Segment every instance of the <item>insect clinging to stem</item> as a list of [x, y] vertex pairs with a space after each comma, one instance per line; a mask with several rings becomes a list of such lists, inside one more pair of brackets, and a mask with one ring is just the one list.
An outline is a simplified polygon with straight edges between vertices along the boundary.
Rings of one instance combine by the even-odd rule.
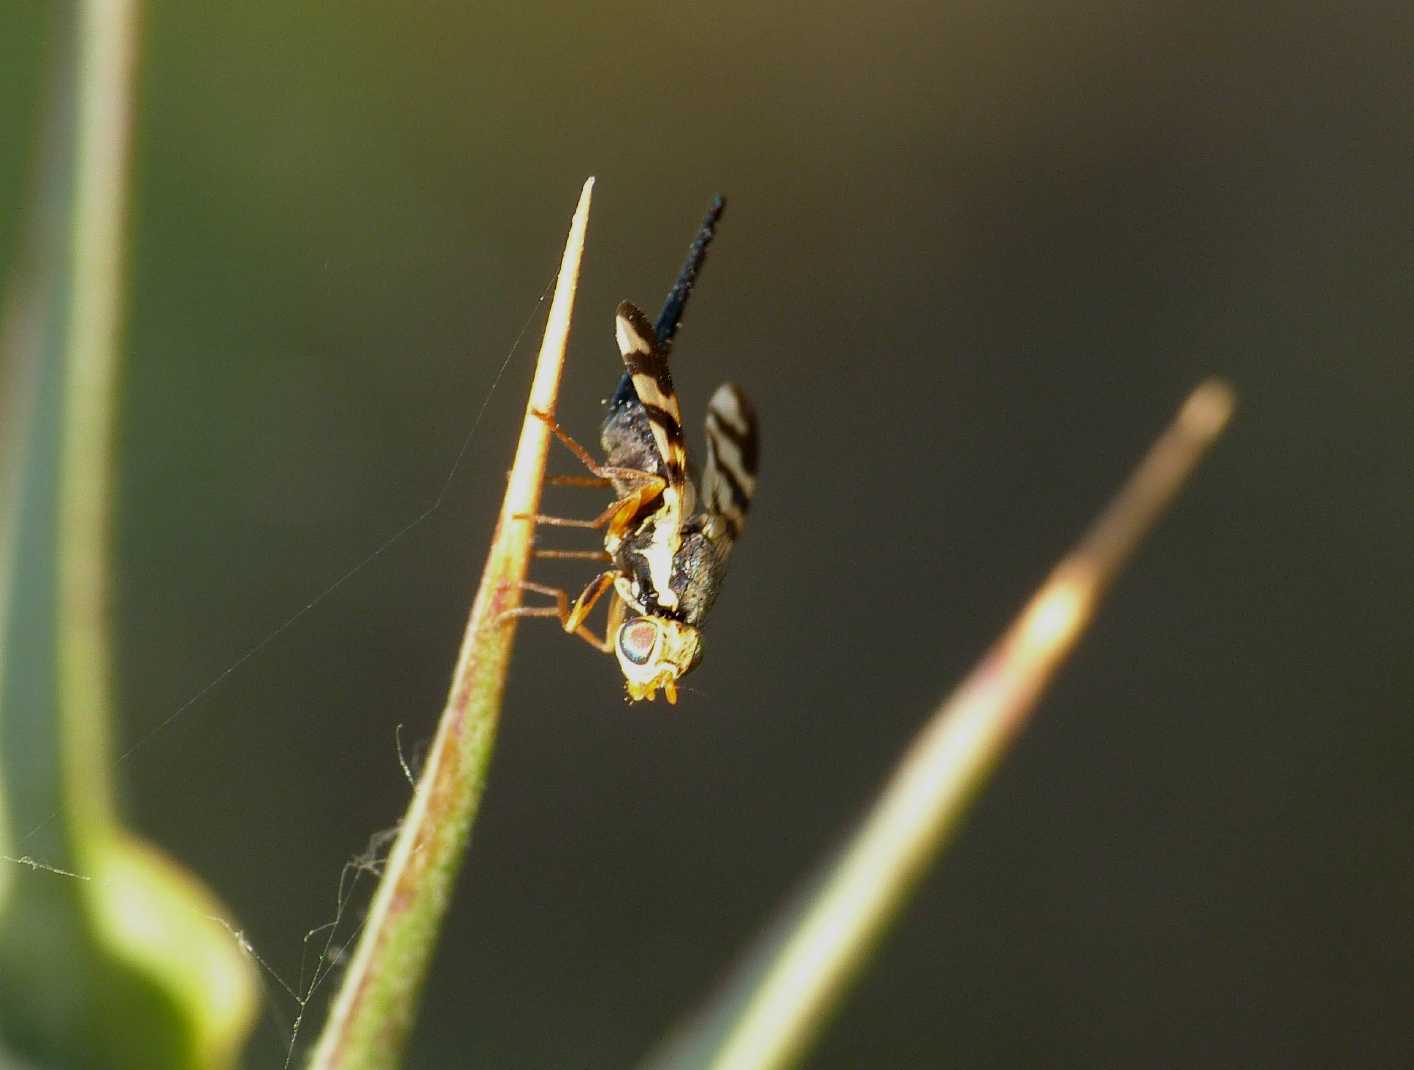
[[[720, 385], [706, 406], [706, 458], [699, 487], [689, 466], [678, 399], [669, 373], [669, 354], [687, 302], [726, 203], [718, 196], [708, 211], [655, 325], [629, 301], [616, 309], [615, 334], [625, 367], [602, 426], [603, 465], [564, 431], [549, 413], [535, 413], [591, 472], [590, 476], [551, 477], [551, 483], [612, 488], [616, 499], [592, 521], [538, 515], [523, 517], [537, 524], [604, 529], [603, 551], [537, 551], [537, 557], [594, 559], [607, 565], [571, 603], [564, 589], [526, 582], [521, 588], [555, 598], [555, 606], [516, 608], [507, 615], [557, 618], [566, 633], [577, 635], [600, 651], [617, 655], [630, 700], [654, 699], [661, 688], [670, 703], [677, 701], [678, 681], [701, 661], [701, 627], [719, 592], [731, 551], [741, 534], [757, 482], [758, 438], [755, 414], [745, 394], [731, 382]], [[585, 626], [587, 615], [606, 592], [611, 592], [606, 629], [602, 639]]]

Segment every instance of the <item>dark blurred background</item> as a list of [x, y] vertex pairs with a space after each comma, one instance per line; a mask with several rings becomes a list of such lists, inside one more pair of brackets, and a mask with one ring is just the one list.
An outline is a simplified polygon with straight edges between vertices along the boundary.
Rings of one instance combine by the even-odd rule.
[[[545, 625], [522, 629], [492, 781], [417, 1032], [414, 1066], [620, 1067], [705, 997], [789, 891], [860, 813], [933, 704], [988, 643], [1202, 375], [1227, 375], [1242, 399], [1237, 422], [1104, 607], [1093, 630], [810, 1061], [810, 1066], [1407, 1065], [1414, 1061], [1411, 553], [1414, 20], [1407, 4], [1346, 6], [969, 4], [335, 4], [151, 4], [142, 43], [117, 572], [124, 744], [145, 741], [120, 770], [133, 819], [214, 886], [272, 967], [295, 979], [305, 930], [331, 919], [339, 867], [406, 805], [393, 726], [414, 758], [433, 730], [508, 464], [541, 322], [526, 331], [438, 511], [158, 733], [174, 710], [434, 500], [511, 344], [551, 279], [580, 182], [599, 177], [560, 418], [590, 441], [619, 366], [610, 321], [622, 297], [656, 310], [712, 193], [731, 205], [677, 346], [675, 371], [691, 427], [721, 378], [745, 384], [763, 418], [763, 490], [708, 633], [707, 659], [678, 707], [624, 705], [617, 666]], [[0, 8], [0, 272], [19, 252], [55, 29], [48, 4]], [[292, 1002], [276, 995], [247, 1062], [278, 1066]], [[551, 490], [557, 512], [596, 511], [594, 494]], [[585, 571], [557, 562], [540, 576], [575, 587]]]

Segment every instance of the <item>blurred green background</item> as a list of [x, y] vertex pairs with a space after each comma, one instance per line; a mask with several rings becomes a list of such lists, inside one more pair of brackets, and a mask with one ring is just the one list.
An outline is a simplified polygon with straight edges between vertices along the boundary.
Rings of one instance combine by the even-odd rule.
[[[1409, 1065], [1414, 989], [1412, 558], [1413, 16], [1399, 3], [1321, 13], [1306, 5], [793, 4], [161, 3], [148, 6], [142, 39], [116, 570], [124, 796], [137, 826], [209, 881], [270, 965], [297, 980], [304, 932], [332, 918], [339, 867], [405, 806], [393, 726], [413, 757], [434, 726], [508, 464], [540, 323], [527, 330], [436, 513], [168, 724], [173, 712], [436, 499], [504, 357], [552, 276], [580, 182], [599, 177], [560, 418], [590, 441], [618, 370], [610, 316], [622, 297], [657, 309], [711, 193], [731, 202], [675, 355], [689, 425], [723, 377], [747, 386], [764, 422], [763, 491], [707, 637], [707, 659], [678, 708], [624, 706], [616, 666], [546, 627], [522, 631], [492, 782], [417, 1033], [414, 1066], [622, 1067], [711, 991], [759, 926], [859, 813], [933, 702], [982, 650], [1201, 375], [1222, 372], [1242, 395], [1237, 424], [1106, 605], [1093, 632], [810, 1063], [820, 1067], [968, 1065]], [[19, 257], [56, 22], [49, 5], [20, 0], [0, 7], [0, 274]], [[278, 1066], [295, 1004], [275, 991], [247, 1063]], [[596, 497], [561, 489], [548, 500], [562, 514], [596, 511]], [[585, 570], [554, 562], [540, 577], [574, 587]]]

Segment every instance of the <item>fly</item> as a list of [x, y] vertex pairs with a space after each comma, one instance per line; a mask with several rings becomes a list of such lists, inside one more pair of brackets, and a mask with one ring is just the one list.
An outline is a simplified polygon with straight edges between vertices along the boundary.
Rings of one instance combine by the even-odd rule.
[[[510, 615], [557, 618], [566, 633], [579, 636], [597, 649], [617, 656], [631, 700], [654, 699], [659, 689], [675, 704], [678, 680], [701, 662], [701, 627], [719, 593], [731, 552], [741, 534], [757, 486], [758, 436], [754, 410], [743, 391], [727, 382], [712, 395], [706, 413], [706, 456], [699, 486], [690, 469], [679, 402], [669, 371], [670, 346], [725, 205], [719, 196], [710, 208], [656, 324], [628, 301], [616, 309], [615, 335], [625, 368], [600, 431], [605, 460], [601, 465], [545, 412], [534, 412], [591, 472], [590, 477], [551, 477], [553, 483], [612, 488], [615, 500], [593, 520], [575, 520], [539, 515], [526, 517], [537, 524], [604, 529], [603, 551], [538, 551], [538, 557], [592, 558], [608, 565], [571, 603], [566, 590], [528, 582], [522, 588], [555, 598], [555, 606], [517, 608]], [[611, 596], [604, 636], [596, 636], [584, 622], [604, 594]]]

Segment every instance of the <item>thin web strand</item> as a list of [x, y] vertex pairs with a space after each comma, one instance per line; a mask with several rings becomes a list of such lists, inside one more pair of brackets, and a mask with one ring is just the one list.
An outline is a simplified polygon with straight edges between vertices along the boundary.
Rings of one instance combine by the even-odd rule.
[[[538, 315], [554, 283], [553, 278], [542, 291], [534, 309], [523, 323], [482, 399], [472, 423], [432, 503], [382, 541], [370, 552], [223, 669], [180, 704], [160, 722], [144, 733], [117, 757], [115, 766], [121, 765], [149, 744], [209, 694], [268, 648], [296, 624], [440, 510], [445, 502], [447, 493], [461, 468], [491, 399], [499, 386], [527, 331]], [[51, 824], [60, 811], [56, 810], [15, 841], [22, 846]]]
[[[303, 937], [298, 980], [292, 984], [258, 951], [244, 930], [221, 916], [204, 914], [203, 918], [221, 927], [257, 968], [272, 1024], [285, 1038], [283, 1067], [288, 1070], [294, 1063], [301, 1031], [311, 1001], [343, 962], [363, 927], [363, 918], [344, 935], [340, 932], [365, 874], [378, 876], [397, 830], [393, 828], [373, 833], [364, 849], [343, 864], [338, 878], [334, 918], [309, 930]], [[237, 658], [118, 756], [115, 765], [128, 760], [219, 686], [272, 645], [281, 636], [442, 508], [453, 483], [461, 470], [489, 404], [553, 286], [551, 278], [518, 331], [483, 398], [433, 501]], [[96, 878], [48, 863], [29, 855], [0, 854], [0, 861], [66, 879], [91, 882]], [[403, 748], [400, 723], [395, 730], [396, 757], [403, 775], [415, 789], [415, 778]], [[59, 815], [57, 810], [17, 840], [22, 845], [49, 825]], [[288, 1017], [281, 1001], [287, 998], [298, 1008], [292, 1020]], [[313, 968], [310, 964], [312, 946], [315, 950]]]

